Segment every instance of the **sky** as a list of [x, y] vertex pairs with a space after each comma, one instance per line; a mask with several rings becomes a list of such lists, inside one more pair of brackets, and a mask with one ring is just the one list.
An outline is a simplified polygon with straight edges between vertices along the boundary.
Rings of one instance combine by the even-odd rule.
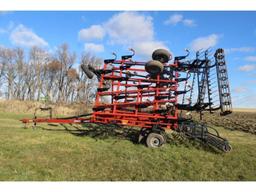
[[154, 50], [158, 48], [165, 48], [171, 51], [174, 56], [183, 55], [186, 47], [191, 51], [190, 58], [193, 58], [197, 50], [210, 48], [213, 51], [218, 48], [225, 48], [226, 59], [231, 88], [232, 99], [234, 107], [251, 108], [256, 108], [256, 21], [256, 12], [238, 12], [228, 11], [224, 12], [206, 11], [144, 11], [132, 12], [100, 11], [23, 11], [21, 12], [0, 12], [0, 46], [5, 47], [21, 47], [28, 50], [31, 46], [37, 46], [50, 51], [54, 51], [60, 45], [64, 43], [69, 44], [70, 49], [80, 55], [83, 51], [90, 52], [103, 59], [112, 57], [110, 53], [114, 52], [119, 56], [129, 53], [128, 49], [133, 48], [136, 52], [135, 60], [147, 61], [151, 59], [151, 55]]

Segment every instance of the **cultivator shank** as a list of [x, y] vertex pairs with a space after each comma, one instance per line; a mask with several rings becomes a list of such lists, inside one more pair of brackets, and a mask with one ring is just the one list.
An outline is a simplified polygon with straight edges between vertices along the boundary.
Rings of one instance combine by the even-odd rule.
[[[148, 63], [140, 62], [133, 62], [129, 60], [114, 60], [111, 64], [105, 61], [103, 69], [108, 72], [100, 74], [98, 90], [96, 97], [94, 108], [93, 107], [94, 112], [92, 116], [92, 121], [100, 123], [112, 123], [124, 125], [144, 127], [147, 128], [152, 128], [153, 125], [157, 125], [163, 129], [170, 128], [175, 129], [178, 125], [177, 121], [178, 117], [176, 103], [177, 105], [178, 72], [169, 70], [177, 67], [177, 64], [165, 64], [151, 62], [145, 70], [144, 67]], [[157, 74], [149, 75], [146, 70], [157, 69], [157, 63], [162, 65], [164, 73], [171, 73], [172, 78], [164, 78]]]
[[230, 89], [228, 82], [227, 71], [223, 49], [219, 49], [214, 53], [214, 58], [210, 57], [209, 51], [197, 52], [196, 58], [192, 60], [188, 60], [189, 52], [184, 56], [176, 56], [171, 64], [171, 54], [166, 50], [162, 49], [158, 49], [153, 52], [151, 61], [145, 62], [141, 62], [133, 61], [134, 49], [130, 55], [122, 56], [120, 60], [116, 59], [116, 54], [114, 59], [105, 59], [102, 69], [96, 69], [90, 65], [82, 65], [81, 68], [90, 80], [95, 76], [99, 82], [92, 114], [85, 118], [81, 116], [77, 117], [63, 118], [53, 119], [52, 117], [45, 119], [35, 118], [31, 120], [23, 119], [24, 123], [32, 122], [37, 123], [41, 122], [52, 123], [86, 123], [117, 124], [127, 126], [133, 126], [141, 128], [139, 141], [144, 141], [150, 147], [158, 147], [165, 143], [166, 138], [164, 132], [167, 128], [179, 132], [183, 132], [187, 137], [197, 139], [214, 146], [223, 151], [228, 151], [230, 148], [228, 142], [224, 139], [220, 137], [218, 133], [211, 133], [206, 126], [192, 121], [192, 115], [188, 112], [192, 111], [199, 112], [202, 120], [204, 110], [211, 112], [220, 110], [222, 115], [226, 115], [232, 112]]

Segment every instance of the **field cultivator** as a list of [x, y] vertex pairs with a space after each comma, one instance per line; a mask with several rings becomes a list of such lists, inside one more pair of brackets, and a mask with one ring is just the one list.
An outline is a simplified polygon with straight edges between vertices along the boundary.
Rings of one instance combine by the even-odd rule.
[[214, 55], [209, 51], [197, 52], [195, 59], [188, 59], [189, 51], [183, 56], [177, 56], [172, 59], [171, 54], [166, 50], [162, 49], [158, 49], [153, 52], [151, 61], [147, 62], [132, 61], [135, 53], [131, 48], [131, 54], [122, 56], [120, 60], [117, 59], [116, 54], [114, 59], [105, 59], [102, 69], [96, 69], [90, 65], [82, 65], [81, 67], [87, 77], [91, 79], [96, 76], [99, 82], [93, 109], [93, 113], [79, 116], [63, 118], [40, 118], [26, 119], [20, 120], [24, 123], [58, 123], [77, 123], [116, 124], [126, 126], [141, 127], [140, 135], [138, 141], [145, 144], [149, 147], [159, 147], [166, 142], [165, 131], [169, 129], [183, 133], [189, 138], [199, 140], [227, 153], [231, 148], [227, 140], [221, 137], [215, 129], [210, 130], [205, 124], [193, 121], [191, 110], [200, 113], [200, 119], [203, 119], [203, 112], [207, 111], [211, 113], [219, 110], [221, 115], [229, 115], [232, 111], [232, 107], [231, 98], [224, 52], [224, 49], [217, 49]]

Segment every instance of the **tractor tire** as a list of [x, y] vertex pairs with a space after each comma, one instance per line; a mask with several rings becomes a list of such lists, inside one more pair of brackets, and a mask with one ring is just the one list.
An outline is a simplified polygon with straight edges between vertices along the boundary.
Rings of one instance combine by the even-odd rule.
[[166, 141], [165, 137], [162, 134], [158, 133], [151, 132], [147, 137], [146, 142], [147, 147], [152, 148], [157, 148], [162, 146]]
[[148, 62], [145, 64], [145, 70], [150, 74], [154, 76], [155, 75], [157, 75], [163, 72], [164, 67], [162, 63], [160, 61], [154, 60], [152, 60]]
[[160, 61], [162, 63], [166, 63], [170, 60], [171, 56], [170, 52], [164, 49], [158, 49], [154, 51], [152, 55], [152, 59], [155, 60]]
[[88, 78], [91, 79], [93, 78], [94, 74], [89, 68], [87, 65], [81, 65], [81, 68]]

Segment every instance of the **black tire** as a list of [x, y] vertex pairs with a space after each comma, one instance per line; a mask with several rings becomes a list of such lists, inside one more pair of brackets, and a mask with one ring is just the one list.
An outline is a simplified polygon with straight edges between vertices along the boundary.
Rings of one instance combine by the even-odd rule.
[[162, 146], [166, 141], [165, 137], [162, 135], [161, 134], [152, 132], [153, 133], [151, 133], [147, 136], [146, 143], [147, 147], [153, 148], [157, 148]]
[[138, 142], [138, 143], [142, 144], [146, 144], [145, 143], [146, 138], [150, 132], [149, 129], [145, 128], [142, 128], [139, 133]]
[[152, 55], [152, 59], [155, 60], [159, 61], [163, 63], [166, 63], [170, 60], [171, 56], [170, 52], [168, 50], [162, 49], [158, 49], [154, 51]]
[[87, 65], [81, 65], [81, 68], [88, 78], [91, 79], [93, 78], [94, 74], [89, 68]]
[[219, 53], [224, 53], [224, 49], [220, 48], [219, 49], [218, 48], [216, 52]]
[[88, 65], [88, 69], [92, 72], [95, 72], [96, 71], [94, 67], [90, 65]]
[[159, 61], [156, 60], [152, 60], [148, 62], [145, 64], [145, 69], [149, 74], [153, 75], [157, 75], [163, 72], [164, 67], [162, 63]]

